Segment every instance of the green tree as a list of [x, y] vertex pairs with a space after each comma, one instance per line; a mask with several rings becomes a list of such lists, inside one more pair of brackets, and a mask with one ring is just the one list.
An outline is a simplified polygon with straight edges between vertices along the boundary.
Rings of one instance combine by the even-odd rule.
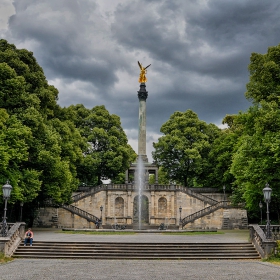
[[274, 101], [279, 104], [280, 90], [280, 45], [277, 46], [269, 47], [267, 53], [265, 54], [252, 53], [250, 60], [249, 68], [250, 74], [250, 80], [247, 86], [247, 91], [245, 94], [247, 98], [251, 100], [255, 103], [259, 103], [261, 101], [265, 101], [269, 102]]
[[163, 171], [167, 173], [170, 179], [189, 187], [197, 185], [202, 175], [206, 157], [210, 147], [210, 143], [215, 137], [216, 131], [215, 133], [212, 123], [209, 127], [204, 121], [199, 120], [197, 114], [190, 110], [185, 111], [187, 112], [175, 112], [166, 123], [161, 126], [161, 131], [164, 135], [160, 137], [158, 143], [154, 143], [155, 150], [152, 154], [154, 159], [159, 166], [162, 166]]
[[273, 192], [272, 206], [275, 210], [279, 218], [279, 204], [280, 190], [279, 188], [280, 178], [280, 114], [279, 105], [275, 102], [269, 102], [261, 101], [259, 107], [254, 107], [248, 110], [248, 112], [241, 115], [239, 121], [244, 122], [244, 128], [243, 135], [239, 138], [237, 150], [233, 157], [231, 171], [236, 180], [236, 185], [240, 186], [236, 191], [246, 203], [246, 207], [251, 211], [257, 211], [259, 201], [263, 199], [262, 191], [267, 181], [272, 186]]
[[[160, 166], [158, 170], [158, 184], [161, 185], [169, 185], [170, 183], [170, 179], [169, 181], [168, 174], [165, 172], [164, 172], [162, 167]], [[149, 184], [155, 184], [155, 176], [153, 173], [151, 176], [150, 174], [149, 180]]]
[[122, 177], [121, 175], [136, 158], [136, 154], [128, 143], [126, 135], [121, 126], [120, 118], [117, 116], [108, 112], [104, 106], [97, 106], [91, 109], [87, 109], [82, 105], [75, 105], [63, 110], [66, 117], [74, 118], [73, 119], [81, 134], [84, 138], [87, 144], [83, 150], [84, 158], [78, 168], [79, 178], [84, 182], [88, 184], [101, 184], [101, 179], [110, 179], [114, 181], [120, 182]]
[[237, 149], [234, 155], [231, 171], [236, 179], [235, 184], [236, 188], [233, 194], [236, 198], [243, 199], [246, 203], [246, 207], [253, 213], [258, 211], [258, 202], [263, 199], [262, 190], [267, 182], [270, 184], [273, 190], [271, 203], [271, 207], [278, 216], [279, 222], [279, 202], [280, 192], [279, 185], [280, 181], [279, 166], [279, 154], [280, 96], [280, 80], [279, 76], [280, 64], [280, 45], [268, 48], [267, 54], [260, 54], [254, 53], [251, 55], [249, 67], [250, 75], [250, 80], [247, 87], [246, 97], [252, 101], [254, 105], [247, 112], [239, 114], [235, 121], [242, 133], [238, 141]]
[[20, 50], [5, 40], [0, 40], [0, 109], [2, 126], [1, 139], [6, 152], [0, 151], [0, 157], [4, 159], [0, 164], [0, 179], [3, 183], [8, 177], [13, 187], [11, 201], [22, 201], [30, 204], [35, 198], [38, 202], [51, 199], [55, 203], [63, 203], [70, 200], [72, 192], [77, 186], [76, 165], [82, 158], [82, 147], [85, 143], [72, 121], [58, 119], [61, 109], [57, 104], [58, 90], [48, 84], [43, 71], [36, 61], [32, 53], [26, 50]]

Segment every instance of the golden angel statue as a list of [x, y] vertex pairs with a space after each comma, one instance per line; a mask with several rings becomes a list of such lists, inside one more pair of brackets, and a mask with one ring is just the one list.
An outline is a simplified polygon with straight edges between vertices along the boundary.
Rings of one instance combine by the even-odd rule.
[[138, 64], [139, 66], [141, 71], [140, 72], [139, 79], [139, 83], [145, 83], [147, 82], [146, 73], [147, 75], [147, 70], [146, 70], [151, 64], [147, 66], [144, 68], [140, 62], [138, 60]]

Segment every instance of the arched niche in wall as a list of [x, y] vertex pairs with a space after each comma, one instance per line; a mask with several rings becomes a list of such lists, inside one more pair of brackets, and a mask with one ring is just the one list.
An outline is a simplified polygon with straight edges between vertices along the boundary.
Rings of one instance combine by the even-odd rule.
[[115, 216], [118, 217], [124, 217], [124, 199], [121, 197], [117, 197], [115, 200]]
[[166, 217], [167, 213], [167, 199], [163, 197], [160, 197], [158, 201], [158, 213], [159, 217]]

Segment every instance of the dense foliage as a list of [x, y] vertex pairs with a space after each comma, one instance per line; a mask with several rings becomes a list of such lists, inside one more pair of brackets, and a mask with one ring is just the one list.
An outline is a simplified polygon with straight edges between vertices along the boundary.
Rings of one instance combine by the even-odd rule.
[[18, 49], [4, 40], [0, 40], [0, 183], [4, 184], [8, 178], [13, 187], [10, 202], [18, 204], [21, 202], [32, 207], [37, 204], [49, 202], [59, 204], [70, 202], [72, 193], [78, 186], [80, 182], [88, 182], [94, 184], [98, 184], [102, 178], [121, 180], [124, 171], [135, 158], [135, 153], [127, 143], [127, 138], [121, 126], [119, 117], [115, 115], [110, 115], [104, 106], [97, 106], [91, 109], [87, 109], [82, 105], [71, 106], [67, 108], [62, 108], [57, 104], [58, 96], [57, 89], [48, 84], [43, 71], [30, 51]]
[[[11, 201], [32, 202], [35, 198], [44, 199], [50, 198], [56, 203], [62, 203], [69, 200], [72, 192], [76, 187], [78, 182], [76, 176], [75, 165], [82, 157], [80, 146], [82, 139], [73, 124], [68, 122], [61, 122], [56, 116], [56, 112], [61, 109], [57, 106], [58, 91], [52, 86], [48, 85], [42, 69], [38, 64], [32, 53], [26, 50], [19, 50], [13, 45], [9, 44], [4, 40], [0, 40], [0, 92], [1, 126], [1, 156], [3, 160], [0, 164], [0, 179], [2, 183], [8, 178], [13, 187]], [[68, 138], [68, 146], [65, 145]]]
[[82, 104], [73, 106], [64, 109], [64, 115], [66, 119], [72, 118], [80, 133], [87, 143], [83, 148], [83, 161], [77, 165], [78, 174], [83, 183], [92, 185], [101, 184], [101, 179], [109, 179], [120, 182], [120, 174], [123, 174], [122, 179], [124, 184], [124, 172], [136, 158], [136, 154], [128, 143], [127, 138], [121, 126], [120, 118], [113, 114], [111, 116], [104, 106], [97, 106], [91, 109], [86, 109]]
[[272, 194], [271, 209], [277, 216], [278, 222], [280, 219], [279, 205], [280, 201], [280, 133], [280, 81], [279, 77], [280, 69], [280, 45], [268, 48], [268, 52], [264, 55], [253, 53], [251, 57], [249, 68], [251, 76], [247, 88], [246, 97], [252, 100], [253, 106], [249, 108], [247, 112], [241, 113], [234, 120], [235, 126], [241, 130], [242, 134], [239, 138], [236, 148], [236, 152], [233, 156], [231, 171], [235, 178], [235, 195], [246, 203], [246, 207], [251, 211], [256, 213], [258, 210], [258, 202], [263, 199], [262, 189], [264, 188], [266, 182], [268, 182], [273, 191]]
[[207, 168], [207, 158], [211, 142], [216, 138], [219, 133], [219, 129], [212, 124], [208, 125], [203, 121], [199, 120], [197, 115], [189, 109], [185, 112], [175, 112], [166, 123], [161, 126], [161, 131], [164, 135], [160, 137], [158, 143], [154, 143], [155, 152], [153, 152], [153, 157], [158, 165], [162, 166], [164, 172], [168, 173], [169, 179], [189, 187], [197, 185], [202, 179], [202, 175]]

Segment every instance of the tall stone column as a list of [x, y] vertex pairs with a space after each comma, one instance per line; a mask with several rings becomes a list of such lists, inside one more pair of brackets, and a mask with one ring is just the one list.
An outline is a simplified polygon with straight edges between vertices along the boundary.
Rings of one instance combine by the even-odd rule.
[[148, 92], [146, 91], [146, 87], [145, 83], [141, 83], [140, 86], [140, 90], [138, 91], [139, 107], [139, 122], [138, 141], [138, 156], [141, 156], [144, 162], [148, 162], [148, 159], [146, 153], [146, 100], [148, 96]]

